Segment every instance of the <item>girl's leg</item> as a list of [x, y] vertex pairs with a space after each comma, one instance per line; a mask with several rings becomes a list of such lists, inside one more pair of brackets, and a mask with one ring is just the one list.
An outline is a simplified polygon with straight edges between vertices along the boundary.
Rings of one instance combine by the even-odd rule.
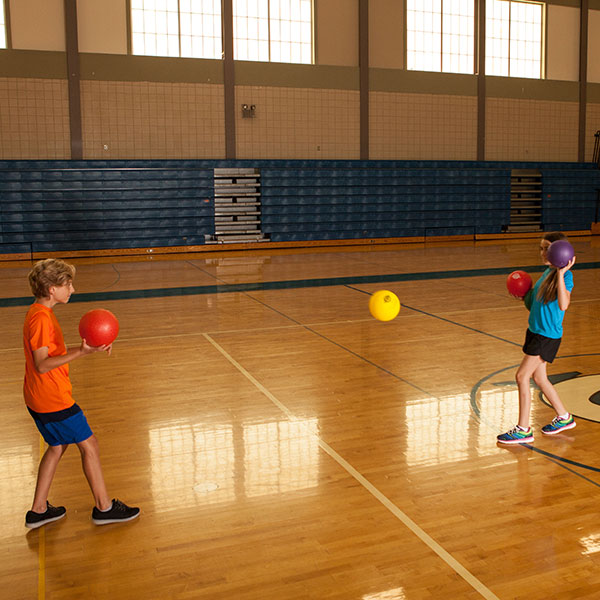
[[77, 445], [81, 453], [83, 469], [96, 503], [96, 507], [102, 510], [107, 509], [112, 505], [108, 495], [103, 476], [100, 460], [99, 449], [99, 445], [96, 437], [93, 435]]
[[31, 510], [37, 513], [44, 513], [47, 509], [47, 501], [50, 487], [59, 462], [62, 456], [67, 449], [69, 445], [60, 445], [56, 446], [49, 446], [41, 459], [38, 470], [38, 474], [34, 498]]
[[519, 416], [518, 425], [524, 429], [529, 429], [531, 401], [530, 379], [542, 364], [545, 371], [545, 361], [539, 356], [525, 355], [519, 368], [516, 375], [516, 381], [518, 386], [519, 396]]
[[534, 381], [551, 404], [558, 415], [564, 415], [568, 413], [553, 385], [549, 380], [547, 376], [547, 363], [543, 362], [536, 370], [533, 374]]

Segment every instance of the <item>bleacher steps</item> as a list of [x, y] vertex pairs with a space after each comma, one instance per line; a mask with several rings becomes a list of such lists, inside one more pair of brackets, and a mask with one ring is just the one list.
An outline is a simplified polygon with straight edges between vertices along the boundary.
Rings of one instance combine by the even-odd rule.
[[261, 232], [261, 215], [260, 170], [253, 168], [215, 168], [213, 176], [214, 180], [214, 209], [215, 231], [214, 235], [206, 236], [206, 243], [210, 244], [255, 241], [268, 241], [268, 237]]
[[542, 175], [540, 171], [532, 169], [513, 169], [511, 172], [511, 186], [510, 223], [506, 229], [510, 232], [536, 232], [542, 230]]

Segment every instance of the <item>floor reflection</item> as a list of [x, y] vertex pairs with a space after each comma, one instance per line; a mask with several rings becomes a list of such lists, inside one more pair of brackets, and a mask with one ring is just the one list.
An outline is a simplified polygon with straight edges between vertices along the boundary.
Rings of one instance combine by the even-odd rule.
[[22, 512], [24, 499], [28, 502], [35, 486], [38, 460], [34, 453], [34, 449], [30, 444], [20, 446], [13, 446], [0, 452], [0, 495], [2, 499], [2, 506], [5, 511], [18, 513]]
[[485, 419], [471, 419], [470, 394], [466, 393], [422, 400], [406, 405], [407, 438], [406, 457], [408, 466], [432, 466], [471, 459], [474, 451], [479, 456], [486, 456], [497, 452], [496, 437], [498, 433], [490, 424], [508, 423], [515, 418], [518, 408], [518, 392], [514, 389], [496, 389], [481, 392], [480, 403]]
[[243, 497], [247, 498], [288, 492], [318, 486], [319, 471], [318, 419], [306, 419], [297, 421], [275, 421], [263, 423], [214, 425], [176, 421], [154, 427], [149, 430], [149, 443], [151, 463], [151, 482], [153, 494], [161, 499], [160, 505], [172, 510], [206, 504], [229, 502]]
[[363, 595], [362, 600], [406, 600], [406, 596], [403, 588], [396, 588], [380, 592], [371, 594]]

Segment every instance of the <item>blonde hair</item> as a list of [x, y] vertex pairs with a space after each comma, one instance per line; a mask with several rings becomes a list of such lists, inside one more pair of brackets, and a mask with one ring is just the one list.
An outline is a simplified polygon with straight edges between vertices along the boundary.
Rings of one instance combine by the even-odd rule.
[[59, 259], [50, 258], [38, 261], [28, 275], [29, 284], [33, 295], [37, 298], [48, 298], [50, 295], [50, 288], [53, 286], [61, 286], [72, 281], [75, 275], [76, 270], [74, 266]]
[[[557, 299], [558, 279], [558, 269], [551, 265], [550, 268], [551, 270], [549, 274], [542, 282], [538, 290], [537, 298], [546, 304]], [[562, 232], [549, 232], [542, 235], [542, 240], [546, 240], [551, 243], [560, 240], [566, 240], [567, 238]]]

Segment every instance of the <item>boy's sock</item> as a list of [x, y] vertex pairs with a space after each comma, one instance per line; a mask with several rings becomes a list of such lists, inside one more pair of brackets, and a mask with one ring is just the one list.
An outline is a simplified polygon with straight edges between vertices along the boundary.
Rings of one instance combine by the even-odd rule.
[[106, 509], [105, 510], [97, 509], [104, 513], [111, 511], [113, 507], [113, 503], [112, 500], [110, 506]]

